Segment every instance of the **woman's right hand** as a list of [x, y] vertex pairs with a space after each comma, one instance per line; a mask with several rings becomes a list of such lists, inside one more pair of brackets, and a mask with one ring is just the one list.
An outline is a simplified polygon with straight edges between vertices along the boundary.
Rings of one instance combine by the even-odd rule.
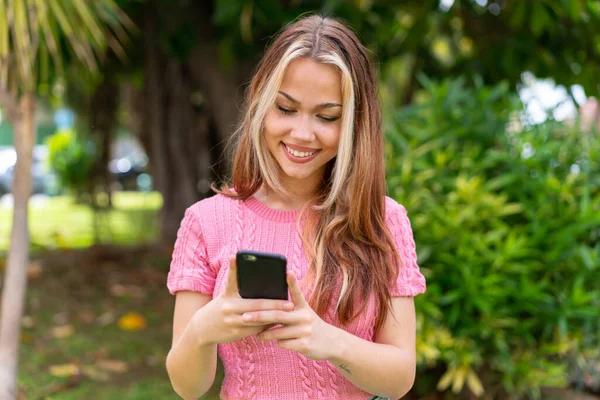
[[260, 299], [244, 299], [239, 295], [237, 279], [237, 266], [235, 257], [231, 257], [225, 288], [222, 294], [197, 311], [192, 318], [192, 323], [201, 345], [226, 343], [259, 333], [275, 325], [272, 324], [260, 325], [250, 325], [241, 319], [244, 313], [253, 311], [274, 310], [292, 311], [294, 307], [292, 302], [284, 300]]

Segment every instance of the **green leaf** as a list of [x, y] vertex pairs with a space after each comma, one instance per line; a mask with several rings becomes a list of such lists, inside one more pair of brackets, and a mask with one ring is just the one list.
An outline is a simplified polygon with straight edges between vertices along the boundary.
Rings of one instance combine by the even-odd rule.
[[215, 0], [215, 10], [212, 18], [213, 22], [217, 25], [235, 25], [239, 19], [242, 14], [243, 6], [243, 0]]
[[518, 1], [514, 3], [514, 9], [512, 12], [512, 18], [510, 19], [510, 23], [513, 28], [518, 28], [524, 25], [526, 20], [526, 16], [528, 13], [528, 5], [532, 3], [522, 1]]
[[546, 28], [550, 20], [547, 9], [541, 1], [537, 1], [532, 3], [533, 8], [533, 12], [531, 18], [531, 27], [532, 33], [536, 36], [540, 36], [541, 34]]
[[235, 57], [234, 52], [234, 45], [232, 37], [224, 37], [218, 44], [218, 48], [219, 60], [222, 67], [226, 70], [230, 70], [233, 66], [234, 61]]
[[566, 12], [570, 19], [574, 21], [579, 21], [581, 18], [583, 3], [579, 0], [561, 0], [562, 7]]

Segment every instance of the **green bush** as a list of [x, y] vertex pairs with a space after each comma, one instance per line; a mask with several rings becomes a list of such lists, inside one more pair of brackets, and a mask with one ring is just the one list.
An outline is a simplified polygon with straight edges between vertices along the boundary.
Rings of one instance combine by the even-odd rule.
[[54, 135], [47, 138], [46, 142], [49, 150], [50, 167], [55, 171], [58, 176], [61, 187], [69, 190], [75, 194], [82, 193], [88, 184], [92, 166], [94, 161], [94, 157], [95, 149], [92, 143], [87, 143], [80, 140], [74, 131], [67, 129], [57, 131]]
[[387, 127], [388, 193], [407, 207], [414, 230], [420, 264], [428, 282], [427, 294], [417, 297], [419, 366], [423, 369], [437, 368], [437, 389], [459, 392], [466, 387], [477, 394], [500, 391], [518, 398], [539, 398], [543, 386], [565, 386], [579, 379], [575, 371], [585, 370], [586, 362], [598, 356], [600, 324], [600, 182], [600, 136], [579, 131], [577, 127], [550, 121], [541, 125], [523, 128], [516, 122], [521, 105], [505, 84], [487, 88], [478, 81], [469, 86], [461, 78], [435, 83], [421, 76], [426, 91], [415, 105], [397, 111]]

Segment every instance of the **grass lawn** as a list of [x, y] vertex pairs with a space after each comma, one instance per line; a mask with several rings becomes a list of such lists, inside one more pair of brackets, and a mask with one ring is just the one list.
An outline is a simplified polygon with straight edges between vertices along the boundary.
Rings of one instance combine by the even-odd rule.
[[[166, 279], [172, 250], [150, 244], [157, 234], [156, 213], [161, 204], [160, 194], [152, 193], [116, 193], [114, 199], [115, 209], [102, 218], [97, 231], [103, 245], [94, 247], [93, 215], [88, 207], [73, 204], [70, 197], [47, 198], [30, 203], [30, 227], [32, 239], [32, 262], [23, 325], [19, 375], [20, 399], [34, 400], [127, 399], [131, 400], [162, 399], [179, 399], [172, 389], [165, 368], [165, 358], [171, 343], [174, 298], [166, 290]], [[0, 272], [6, 264], [4, 253], [8, 250], [12, 210], [0, 207]], [[218, 398], [220, 378], [211, 391], [204, 398], [213, 400]]]
[[[135, 192], [116, 192], [113, 197], [114, 209], [106, 213], [100, 213], [95, 217], [89, 206], [75, 204], [72, 197], [68, 196], [46, 197], [33, 197], [29, 205], [29, 224], [33, 249], [76, 248], [88, 247], [97, 242], [125, 245], [148, 241], [154, 239], [158, 232], [158, 225], [155, 212], [162, 206], [162, 198], [158, 192], [145, 193]], [[0, 204], [0, 253], [7, 251], [9, 246], [10, 230], [12, 223], [12, 208], [6, 206], [5, 196]]]
[[[122, 248], [101, 246], [80, 250], [56, 250], [40, 254], [34, 262], [39, 268], [38, 272], [31, 276], [23, 325], [19, 382], [22, 399], [69, 399], [130, 399], [180, 399], [172, 390], [164, 365], [171, 340], [172, 318], [174, 299], [167, 291], [165, 284], [171, 251], [150, 246]], [[213, 400], [218, 398], [219, 384], [204, 398]]]

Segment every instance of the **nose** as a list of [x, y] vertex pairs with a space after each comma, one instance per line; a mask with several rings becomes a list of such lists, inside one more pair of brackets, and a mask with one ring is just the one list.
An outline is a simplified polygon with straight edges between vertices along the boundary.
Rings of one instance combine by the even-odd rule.
[[291, 131], [290, 136], [300, 141], [311, 142], [315, 140], [315, 134], [309, 116], [303, 116], [298, 119], [298, 123]]

